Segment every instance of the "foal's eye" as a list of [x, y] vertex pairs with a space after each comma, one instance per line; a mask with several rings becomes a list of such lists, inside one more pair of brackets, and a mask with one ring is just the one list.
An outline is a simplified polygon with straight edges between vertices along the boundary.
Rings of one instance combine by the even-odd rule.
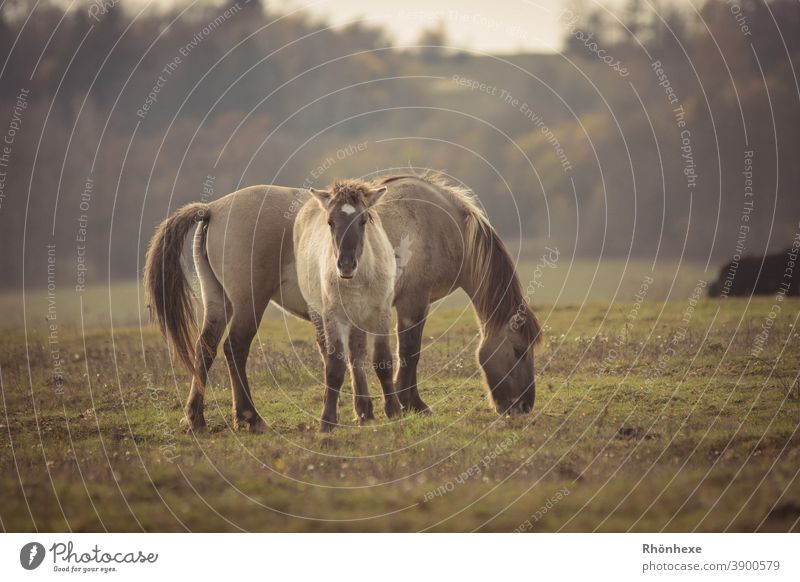
[[517, 360], [521, 359], [524, 357], [526, 350], [518, 348], [514, 348], [514, 353]]
[[329, 219], [328, 222], [329, 227], [332, 229], [334, 228], [334, 223], [332, 219]]

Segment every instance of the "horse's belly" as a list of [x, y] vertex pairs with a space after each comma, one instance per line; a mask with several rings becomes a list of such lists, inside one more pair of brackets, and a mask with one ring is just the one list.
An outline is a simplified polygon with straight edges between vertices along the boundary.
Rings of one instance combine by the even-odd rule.
[[306, 306], [307, 310], [316, 312], [321, 315], [323, 314], [324, 303], [322, 290], [320, 286], [320, 281], [312, 277], [300, 275], [297, 286], [297, 290], [299, 293], [299, 297], [295, 297], [295, 302], [299, 302], [302, 299]]
[[299, 284], [295, 262], [292, 262], [284, 267], [282, 277], [281, 284], [279, 290], [273, 295], [272, 299], [285, 310], [301, 318], [308, 319], [308, 304], [304, 297]]

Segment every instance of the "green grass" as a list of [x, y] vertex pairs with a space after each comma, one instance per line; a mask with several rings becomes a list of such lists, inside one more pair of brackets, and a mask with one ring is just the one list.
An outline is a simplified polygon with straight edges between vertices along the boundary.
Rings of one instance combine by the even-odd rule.
[[[182, 433], [179, 421], [188, 382], [183, 370], [173, 370], [164, 343], [152, 327], [97, 326], [82, 333], [66, 325], [59, 329], [58, 348], [65, 361], [63, 394], [54, 381], [46, 330], [40, 325], [4, 333], [0, 342], [2, 382], [0, 517], [4, 530], [217, 531], [463, 530], [602, 531], [783, 531], [800, 529], [798, 335], [795, 325], [800, 301], [785, 300], [762, 353], [752, 358], [751, 347], [775, 300], [700, 301], [689, 323], [683, 323], [688, 287], [667, 304], [648, 299], [626, 335], [620, 335], [641, 277], [639, 272], [613, 307], [598, 302], [572, 307], [549, 307], [537, 300], [549, 339], [537, 355], [538, 393], [534, 415], [500, 419], [487, 404], [474, 359], [477, 331], [471, 312], [458, 305], [440, 305], [427, 325], [420, 369], [421, 394], [434, 410], [433, 416], [407, 416], [389, 423], [383, 415], [376, 378], [369, 379], [378, 417], [370, 426], [347, 425], [324, 439], [316, 431], [321, 410], [321, 367], [308, 323], [273, 315], [263, 323], [248, 366], [257, 406], [270, 429], [262, 435], [231, 431], [230, 395], [223, 358], [215, 364], [205, 410], [210, 432], [197, 437]], [[351, 401], [345, 393], [340, 417], [351, 423]], [[676, 334], [684, 338], [669, 351]]]

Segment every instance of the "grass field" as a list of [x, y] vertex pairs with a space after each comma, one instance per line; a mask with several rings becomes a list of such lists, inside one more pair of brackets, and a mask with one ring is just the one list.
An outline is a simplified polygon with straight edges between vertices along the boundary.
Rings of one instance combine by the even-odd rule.
[[[630, 301], [637, 290], [644, 275], [655, 268], [659, 275], [648, 293], [649, 300], [663, 300], [683, 297], [690, 293], [698, 278], [710, 277], [699, 264], [666, 260], [659, 261], [608, 259], [597, 261], [575, 259], [561, 254], [556, 261], [544, 261], [540, 256], [525, 257], [517, 263], [521, 281], [532, 282], [527, 285], [528, 297], [537, 305], [580, 305], [587, 301], [596, 302]], [[81, 294], [75, 293], [71, 287], [57, 287], [55, 301], [59, 325], [76, 328], [82, 325], [87, 327], [136, 326], [148, 321], [142, 311], [144, 303], [141, 287], [134, 281], [90, 286]], [[22, 291], [0, 293], [0, 330], [37, 329], [45, 325], [51, 298], [46, 289], [32, 289], [24, 293], [24, 304]], [[468, 303], [463, 293], [455, 293], [440, 303], [443, 308], [464, 308]], [[281, 318], [281, 311], [271, 306], [266, 315], [267, 319]], [[509, 248], [517, 249], [512, 243]]]
[[[722, 531], [800, 531], [800, 407], [798, 314], [800, 301], [785, 299], [773, 317], [775, 298], [690, 302], [692, 280], [675, 288], [666, 304], [650, 294], [638, 310], [633, 298], [641, 279], [638, 273], [613, 302], [536, 302], [548, 336], [537, 356], [538, 395], [533, 415], [501, 419], [488, 407], [474, 358], [477, 328], [470, 311], [457, 299], [437, 307], [428, 323], [420, 369], [421, 394], [435, 413], [387, 422], [381, 411], [370, 427], [345, 426], [324, 439], [316, 432], [322, 399], [321, 367], [308, 324], [274, 314], [263, 323], [248, 366], [257, 406], [270, 429], [262, 435], [231, 431], [230, 395], [223, 358], [216, 362], [207, 399], [208, 434], [183, 434], [179, 422], [188, 384], [186, 372], [173, 370], [164, 343], [152, 326], [138, 327], [134, 287], [127, 290], [131, 316], [112, 327], [96, 320], [85, 330], [66, 324], [59, 328], [56, 343], [49, 343], [46, 328], [29, 317], [29, 329], [8, 329], [0, 341], [3, 413], [0, 417], [0, 517], [4, 531], [140, 531], [417, 531], [557, 531]], [[53, 348], [63, 360], [63, 384], [54, 379]], [[349, 422], [352, 417], [348, 383], [340, 417]], [[373, 377], [370, 388], [376, 400], [381, 390]]]

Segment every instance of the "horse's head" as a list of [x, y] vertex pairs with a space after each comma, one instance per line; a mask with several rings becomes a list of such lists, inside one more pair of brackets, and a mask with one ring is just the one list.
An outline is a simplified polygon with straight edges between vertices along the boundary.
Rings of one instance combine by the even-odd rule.
[[330, 228], [338, 275], [344, 279], [352, 279], [355, 275], [363, 248], [365, 228], [371, 219], [369, 209], [387, 190], [386, 186], [374, 189], [364, 182], [352, 180], [336, 181], [329, 190], [309, 190], [327, 213], [327, 222]]
[[539, 333], [538, 323], [530, 310], [514, 314], [508, 323], [500, 328], [488, 327], [485, 331], [478, 353], [478, 359], [488, 387], [492, 403], [499, 414], [509, 414], [528, 413], [533, 409], [535, 398], [535, 384], [533, 347]]

